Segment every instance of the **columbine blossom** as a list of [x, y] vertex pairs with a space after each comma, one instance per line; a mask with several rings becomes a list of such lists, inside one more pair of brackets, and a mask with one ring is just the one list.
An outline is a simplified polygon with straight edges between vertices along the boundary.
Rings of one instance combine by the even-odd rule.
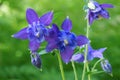
[[76, 46], [80, 46], [84, 45], [88, 43], [88, 40], [85, 36], [81, 35], [77, 36], [73, 33], [71, 32], [72, 26], [72, 22], [69, 18], [68, 16], [63, 22], [61, 26], [62, 30], [59, 30], [57, 26], [58, 25], [53, 24], [53, 25], [50, 31], [49, 30], [49, 34], [50, 36], [46, 38], [46, 39], [48, 43], [47, 47], [46, 48], [47, 51], [49, 52], [53, 50], [54, 49], [58, 49], [60, 52], [61, 57], [64, 62], [67, 63], [71, 60], [74, 50], [76, 47]]
[[36, 52], [40, 46], [40, 43], [44, 41], [44, 36], [47, 35], [49, 34], [47, 34], [48, 30], [46, 27], [47, 26], [49, 26], [52, 21], [53, 16], [53, 12], [52, 11], [44, 14], [44, 15], [39, 18], [36, 12], [32, 9], [28, 8], [26, 11], [26, 18], [29, 25], [18, 32], [12, 36], [12, 37], [24, 40], [27, 39], [30, 41], [29, 46], [29, 47], [32, 52]]
[[94, 58], [98, 58], [103, 59], [104, 57], [103, 56], [103, 52], [107, 49], [105, 48], [101, 48], [96, 50], [92, 48], [90, 44], [88, 46], [88, 51], [87, 60], [90, 61], [94, 59]]
[[88, 4], [88, 9], [89, 7], [88, 12], [88, 18], [90, 26], [93, 22], [93, 21], [99, 19], [101, 17], [108, 19], [110, 17], [108, 11], [107, 12], [106, 8], [113, 8], [113, 5], [109, 4], [99, 4], [98, 2], [94, 1], [90, 1]]
[[108, 60], [105, 60], [101, 61], [101, 66], [104, 71], [109, 74], [113, 73], [112, 72], [112, 68], [111, 65]]
[[31, 62], [35, 67], [40, 68], [41, 68], [41, 62], [40, 55], [39, 54], [35, 52], [36, 53], [32, 53], [31, 56]]

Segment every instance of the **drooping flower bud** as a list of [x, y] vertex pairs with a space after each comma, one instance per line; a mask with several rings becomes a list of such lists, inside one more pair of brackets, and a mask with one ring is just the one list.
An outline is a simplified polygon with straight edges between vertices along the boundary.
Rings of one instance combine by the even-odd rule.
[[41, 67], [41, 62], [40, 55], [37, 53], [32, 53], [31, 56], [31, 63], [36, 67], [40, 69]]
[[104, 59], [106, 60], [101, 61], [101, 66], [104, 71], [109, 74], [112, 74], [112, 69], [111, 65], [108, 60]]

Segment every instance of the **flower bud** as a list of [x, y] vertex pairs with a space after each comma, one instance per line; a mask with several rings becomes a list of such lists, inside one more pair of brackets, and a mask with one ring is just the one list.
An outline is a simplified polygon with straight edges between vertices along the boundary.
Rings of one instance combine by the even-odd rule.
[[35, 53], [32, 53], [31, 56], [31, 62], [35, 67], [40, 68], [41, 68], [41, 60], [39, 54]]
[[111, 65], [108, 60], [105, 60], [101, 61], [101, 66], [104, 71], [109, 74], [113, 73], [112, 72], [112, 68]]

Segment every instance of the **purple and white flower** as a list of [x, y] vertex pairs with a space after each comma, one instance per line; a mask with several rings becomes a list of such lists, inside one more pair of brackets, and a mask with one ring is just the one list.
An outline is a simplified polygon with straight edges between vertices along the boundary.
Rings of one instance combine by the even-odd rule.
[[53, 24], [53, 25], [50, 31], [49, 30], [49, 34], [50, 36], [46, 38], [46, 40], [48, 43], [47, 47], [46, 48], [47, 51], [49, 52], [53, 50], [54, 49], [58, 49], [60, 52], [61, 57], [63, 61], [67, 64], [71, 59], [73, 55], [74, 51], [74, 49], [78, 46], [82, 46], [88, 43], [89, 40], [84, 36], [82, 35], [76, 36], [72, 31], [71, 33], [72, 26], [72, 22], [69, 18], [68, 16], [63, 22], [61, 26], [62, 30], [59, 30], [57, 26], [58, 25]]
[[103, 56], [103, 52], [107, 49], [105, 48], [101, 48], [96, 50], [92, 48], [90, 44], [88, 45], [88, 49], [87, 60], [90, 61], [94, 59], [94, 58], [98, 58], [103, 59], [104, 57]]
[[90, 26], [93, 22], [93, 21], [99, 19], [101, 17], [108, 19], [110, 18], [110, 16], [107, 10], [105, 9], [107, 8], [111, 8], [115, 7], [111, 4], [99, 4], [98, 2], [91, 0], [88, 4], [88, 14], [87, 14]]
[[48, 35], [48, 31], [47, 26], [49, 26], [51, 24], [53, 16], [53, 12], [51, 11], [46, 13], [40, 17], [39, 18], [37, 14], [33, 9], [29, 8], [26, 10], [26, 19], [29, 25], [18, 32], [16, 34], [12, 35], [12, 37], [24, 40], [27, 39], [31, 42], [29, 44], [29, 48], [32, 52], [36, 52], [39, 48], [42, 41], [43, 42], [45, 38], [46, 35]]

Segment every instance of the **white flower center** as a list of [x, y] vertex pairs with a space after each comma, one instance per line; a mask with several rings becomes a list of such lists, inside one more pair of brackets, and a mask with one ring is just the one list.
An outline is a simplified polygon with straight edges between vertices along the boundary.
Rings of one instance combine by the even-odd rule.
[[68, 42], [65, 38], [64, 42], [67, 46]]
[[34, 35], [37, 37], [41, 36], [40, 35], [40, 33], [38, 32]]

